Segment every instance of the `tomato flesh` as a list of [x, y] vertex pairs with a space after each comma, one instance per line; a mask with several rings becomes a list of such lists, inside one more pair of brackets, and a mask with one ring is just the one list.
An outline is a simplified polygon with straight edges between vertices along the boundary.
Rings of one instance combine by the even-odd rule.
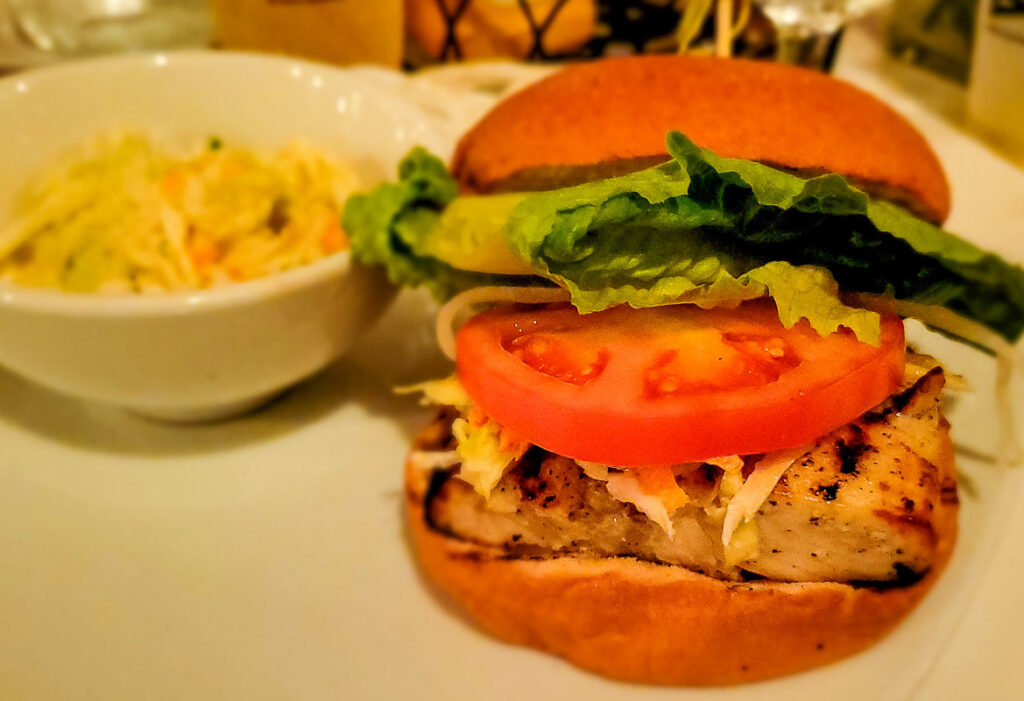
[[489, 311], [472, 318], [456, 335], [458, 374], [474, 404], [499, 423], [548, 451], [576, 459], [628, 467], [675, 464], [734, 454], [752, 454], [800, 446], [854, 419], [889, 396], [902, 381], [905, 349], [902, 323], [896, 316], [883, 317], [880, 347], [861, 343], [846, 329], [822, 338], [804, 322], [785, 330], [770, 302], [752, 302], [735, 309], [702, 310], [689, 304], [638, 310], [622, 307], [583, 316], [567, 305]]

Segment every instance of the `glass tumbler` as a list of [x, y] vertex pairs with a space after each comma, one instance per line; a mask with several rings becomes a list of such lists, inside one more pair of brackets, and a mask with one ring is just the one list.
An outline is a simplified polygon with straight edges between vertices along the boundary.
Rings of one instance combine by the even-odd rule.
[[86, 56], [130, 51], [151, 50], [208, 45], [211, 36], [212, 24], [207, 0], [7, 0], [14, 22], [22, 34], [38, 49], [59, 56]]

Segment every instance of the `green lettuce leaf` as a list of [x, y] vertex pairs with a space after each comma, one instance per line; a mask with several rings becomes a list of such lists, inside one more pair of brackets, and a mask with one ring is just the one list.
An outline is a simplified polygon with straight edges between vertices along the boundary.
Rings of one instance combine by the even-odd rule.
[[[435, 247], [439, 245], [453, 246], [449, 239], [442, 240], [436, 236], [443, 211], [449, 208], [458, 193], [458, 186], [441, 161], [420, 147], [416, 147], [404, 158], [399, 167], [399, 182], [380, 185], [371, 191], [354, 195], [347, 200], [342, 216], [342, 226], [349, 236], [353, 255], [365, 265], [385, 265], [390, 279], [394, 284], [412, 287], [423, 285], [438, 299], [442, 301], [466, 289], [482, 285], [521, 284], [516, 280], [505, 276], [474, 272], [457, 268], [438, 256]], [[467, 231], [464, 245], [477, 247], [481, 244], [471, 238], [472, 227], [462, 227]], [[485, 210], [481, 215], [494, 217]]]
[[[834, 173], [805, 180], [754, 162], [719, 157], [697, 147], [680, 133], [671, 133], [668, 138], [669, 149], [675, 159], [685, 165], [699, 185], [689, 194], [708, 197], [703, 201], [741, 200], [742, 224], [735, 229], [737, 238], [750, 245], [752, 255], [829, 268], [843, 290], [879, 294], [927, 305], [940, 305], [985, 325], [1012, 342], [1024, 332], [1024, 270], [889, 203], [872, 200]], [[734, 183], [737, 176], [746, 186]]]
[[[677, 131], [666, 139], [674, 161], [633, 174], [571, 188], [534, 194], [522, 201], [510, 216], [505, 231], [512, 249], [541, 274], [567, 287], [581, 312], [595, 311], [620, 303], [641, 307], [688, 301], [708, 306], [737, 301], [765, 290], [778, 301], [783, 319], [807, 318], [819, 332], [838, 324], [852, 328], [864, 341], [877, 334], [877, 320], [840, 303], [835, 284], [845, 292], [867, 292], [928, 305], [940, 305], [982, 323], [1013, 342], [1024, 332], [1024, 271], [890, 204], [872, 201], [837, 174], [805, 179], [753, 162], [724, 158], [699, 148]], [[773, 261], [816, 270], [790, 282]]]
[[399, 182], [350, 199], [342, 219], [356, 257], [364, 263], [386, 265], [394, 283], [428, 286], [440, 300], [469, 287], [487, 284], [536, 284], [539, 276], [569, 289], [574, 304], [585, 314], [623, 303], [639, 308], [686, 302], [706, 307], [733, 306], [745, 300], [766, 295], [773, 298], [787, 327], [804, 318], [823, 335], [845, 325], [866, 342], [878, 342], [878, 314], [844, 304], [840, 293], [870, 293], [926, 305], [939, 305], [983, 324], [1012, 342], [1024, 332], [1024, 271], [890, 204], [873, 201], [838, 175], [803, 178], [748, 161], [720, 157], [697, 147], [680, 133], [671, 133], [666, 140], [673, 161], [633, 174], [548, 192], [456, 198], [457, 186], [438, 159], [417, 148], [402, 162]]
[[675, 303], [693, 303], [705, 308], [737, 305], [743, 301], [768, 295], [775, 299], [782, 322], [789, 328], [804, 318], [823, 336], [845, 325], [863, 341], [878, 344], [881, 323], [878, 314], [842, 304], [837, 285], [827, 269], [772, 260], [765, 263], [727, 241], [736, 221], [728, 207], [706, 205], [688, 196], [693, 181], [679, 162], [673, 162], [635, 174], [534, 195], [523, 200], [510, 217], [505, 230], [512, 249], [542, 274], [570, 290], [573, 303], [584, 314], [624, 303], [639, 308]]

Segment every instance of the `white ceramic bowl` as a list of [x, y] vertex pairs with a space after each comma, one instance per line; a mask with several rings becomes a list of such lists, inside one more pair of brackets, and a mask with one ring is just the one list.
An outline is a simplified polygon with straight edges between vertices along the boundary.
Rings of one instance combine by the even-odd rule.
[[[335, 360], [384, 309], [393, 294], [380, 272], [354, 265], [346, 251], [282, 274], [210, 290], [159, 296], [119, 297], [79, 295], [0, 284], [0, 364], [43, 385], [79, 397], [112, 403], [153, 417], [181, 421], [220, 418], [249, 409]], [[453, 142], [446, 119], [416, 104], [416, 92], [397, 74], [370, 68], [344, 70], [285, 58], [209, 52], [190, 52], [101, 59], [43, 69], [0, 79], [0, 222], [10, 220], [14, 197], [28, 179], [101, 131], [139, 129], [171, 143], [194, 144], [214, 135], [241, 147], [276, 148], [297, 137], [354, 163], [366, 186], [393, 175], [397, 162], [413, 144], [422, 144], [446, 156]]]

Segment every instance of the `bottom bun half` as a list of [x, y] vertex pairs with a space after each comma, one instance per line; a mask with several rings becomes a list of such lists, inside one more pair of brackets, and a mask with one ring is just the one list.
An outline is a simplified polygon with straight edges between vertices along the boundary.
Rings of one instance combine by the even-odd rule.
[[430, 528], [423, 511], [430, 475], [408, 464], [406, 470], [407, 514], [419, 560], [428, 576], [486, 630], [502, 640], [559, 655], [586, 670], [623, 681], [669, 685], [725, 685], [763, 680], [807, 670], [856, 653], [882, 638], [924, 597], [948, 562], [955, 539], [955, 522], [941, 537], [938, 557], [928, 574], [914, 585], [884, 588], [833, 583], [727, 582], [677, 567], [632, 559], [561, 556], [545, 559], [510, 558], [502, 549], [456, 539]]

